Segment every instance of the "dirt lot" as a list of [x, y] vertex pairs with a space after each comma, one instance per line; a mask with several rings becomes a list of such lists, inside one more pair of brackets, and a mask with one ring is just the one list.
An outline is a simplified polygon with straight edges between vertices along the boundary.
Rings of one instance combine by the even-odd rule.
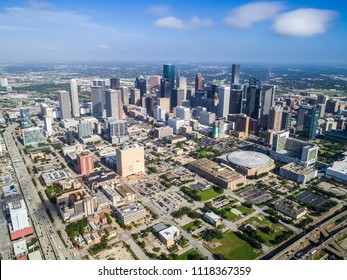
[[110, 249], [105, 250], [93, 257], [90, 255], [89, 254], [89, 258], [93, 260], [97, 259], [104, 260], [110, 259], [111, 260], [134, 260], [134, 259], [130, 252], [128, 252], [123, 243], [124, 242], [119, 242], [114, 244], [112, 244]]

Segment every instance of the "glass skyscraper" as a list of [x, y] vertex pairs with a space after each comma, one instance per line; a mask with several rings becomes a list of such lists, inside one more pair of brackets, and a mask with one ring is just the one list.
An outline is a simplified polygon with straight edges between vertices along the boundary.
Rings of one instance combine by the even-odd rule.
[[20, 108], [20, 118], [21, 128], [26, 128], [31, 127], [31, 120], [30, 109], [28, 108]]
[[170, 79], [170, 90], [172, 90], [175, 86], [175, 65], [171, 64], [164, 64], [163, 67], [163, 78]]

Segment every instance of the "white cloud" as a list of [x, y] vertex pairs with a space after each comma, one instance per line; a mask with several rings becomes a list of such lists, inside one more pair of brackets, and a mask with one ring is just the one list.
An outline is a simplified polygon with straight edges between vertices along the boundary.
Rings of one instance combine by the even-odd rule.
[[254, 2], [256, 3], [251, 3], [243, 5], [231, 11], [229, 16], [224, 18], [224, 22], [229, 25], [239, 28], [247, 28], [251, 27], [253, 23], [262, 21], [274, 18], [277, 14], [285, 8], [282, 2]]
[[298, 9], [293, 11], [282, 14], [277, 17], [273, 26], [274, 31], [279, 34], [300, 37], [307, 37], [325, 33], [331, 22], [337, 17], [338, 13], [334, 11], [329, 10], [315, 9]]
[[99, 49], [105, 49], [103, 50], [107, 49], [110, 49], [111, 47], [109, 45], [105, 44], [101, 44], [96, 47]]
[[154, 15], [162, 16], [167, 15], [169, 14], [171, 9], [170, 6], [164, 5], [150, 5], [146, 10], [147, 13]]
[[204, 27], [212, 25], [212, 21], [211, 20], [207, 18], [201, 19], [195, 16], [192, 17], [188, 20], [184, 20], [174, 17], [171, 16], [167, 17], [161, 18], [155, 21], [154, 25], [157, 27], [171, 28], [178, 29], [195, 29], [200, 27]]

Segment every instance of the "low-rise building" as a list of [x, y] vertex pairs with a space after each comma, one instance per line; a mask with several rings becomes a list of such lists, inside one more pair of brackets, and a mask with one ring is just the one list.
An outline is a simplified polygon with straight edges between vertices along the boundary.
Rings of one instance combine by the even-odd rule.
[[274, 203], [274, 208], [280, 212], [294, 219], [298, 219], [305, 215], [307, 212], [307, 208], [299, 205], [295, 205], [288, 201], [278, 201]]
[[46, 186], [50, 186], [55, 182], [56, 182], [68, 179], [70, 178], [70, 175], [64, 170], [56, 170], [56, 171], [45, 173], [44, 172], [41, 176]]
[[206, 212], [204, 215], [204, 216], [209, 222], [209, 223], [215, 227], [217, 227], [222, 224], [221, 219], [221, 217], [212, 212]]
[[187, 168], [193, 172], [201, 176], [214, 183], [226, 188], [233, 189], [239, 184], [246, 184], [246, 177], [243, 175], [233, 170], [232, 168], [228, 167], [221, 166], [217, 163], [205, 158], [188, 163]]
[[33, 228], [30, 222], [28, 215], [27, 209], [23, 199], [18, 199], [20, 200], [14, 200], [7, 203], [6, 208], [6, 213], [8, 213], [10, 218], [10, 221], [8, 225], [11, 240], [16, 240], [30, 235], [33, 234]]
[[159, 138], [169, 137], [173, 135], [173, 128], [169, 126], [164, 126], [166, 127], [158, 127], [154, 129], [154, 137]]
[[343, 183], [347, 184], [347, 159], [343, 159], [342, 161], [338, 161], [334, 162], [327, 168], [326, 173], [326, 177], [337, 181]]
[[280, 169], [280, 175], [295, 182], [305, 184], [305, 183], [313, 178], [317, 177], [318, 171], [312, 167], [307, 167], [300, 165], [297, 164], [293, 162], [283, 166]]
[[180, 236], [180, 232], [179, 229], [174, 226], [171, 226], [167, 228], [160, 231], [158, 234], [159, 239], [169, 248], [175, 244], [175, 240]]
[[138, 221], [142, 219], [146, 216], [146, 211], [144, 207], [140, 204], [138, 203], [137, 203], [130, 205], [126, 206], [116, 209], [116, 213], [118, 218], [126, 225], [128, 225], [134, 222]]

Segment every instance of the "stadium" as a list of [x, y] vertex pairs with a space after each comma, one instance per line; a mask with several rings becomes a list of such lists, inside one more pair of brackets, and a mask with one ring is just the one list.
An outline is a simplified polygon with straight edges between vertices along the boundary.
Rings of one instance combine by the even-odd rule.
[[248, 176], [252, 176], [261, 174], [272, 170], [276, 167], [273, 159], [264, 154], [258, 152], [250, 151], [235, 151], [221, 158], [223, 163], [227, 164], [238, 171], [244, 175]]

